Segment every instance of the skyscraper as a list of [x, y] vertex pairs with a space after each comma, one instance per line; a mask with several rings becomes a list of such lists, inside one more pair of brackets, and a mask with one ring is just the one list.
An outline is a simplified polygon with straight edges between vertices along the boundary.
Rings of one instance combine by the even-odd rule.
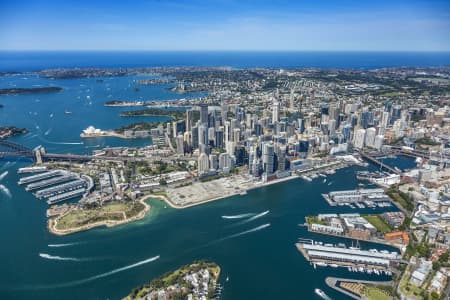
[[274, 146], [270, 143], [264, 143], [263, 146], [263, 154], [262, 152], [263, 160], [263, 168], [267, 175], [269, 175], [273, 173], [274, 171]]
[[272, 122], [273, 124], [279, 121], [280, 113], [280, 103], [278, 101], [274, 101], [272, 108]]
[[200, 123], [203, 124], [208, 124], [208, 105], [206, 104], [200, 104]]

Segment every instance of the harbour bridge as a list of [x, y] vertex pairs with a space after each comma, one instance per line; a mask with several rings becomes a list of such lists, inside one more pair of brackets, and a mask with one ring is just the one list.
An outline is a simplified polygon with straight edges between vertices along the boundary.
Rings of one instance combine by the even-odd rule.
[[35, 160], [35, 156], [32, 149], [29, 148], [25, 146], [15, 143], [1, 139], [0, 140], [0, 158], [28, 158], [34, 161]]
[[[36, 162], [37, 158], [35, 152], [31, 149], [23, 145], [8, 141], [0, 139], [0, 159], [5, 158], [25, 158]], [[126, 159], [119, 157], [105, 157], [89, 155], [65, 154], [43, 153], [42, 152], [41, 157], [42, 161], [88, 161], [93, 159], [108, 160], [119, 160], [121, 161]]]

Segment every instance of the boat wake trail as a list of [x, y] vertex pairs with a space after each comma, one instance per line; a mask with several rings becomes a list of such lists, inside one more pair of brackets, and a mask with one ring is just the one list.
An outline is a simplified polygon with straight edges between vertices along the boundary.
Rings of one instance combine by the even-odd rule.
[[234, 238], [248, 234], [258, 231], [259, 231], [268, 227], [272, 224], [268, 223], [267, 223], [251, 229], [234, 234], [230, 235], [215, 241], [214, 243], [220, 242], [226, 240]]
[[238, 219], [251, 217], [255, 215], [255, 213], [243, 213], [245, 214], [233, 215], [232, 215], [227, 216], [229, 215], [220, 216], [224, 219]]
[[84, 261], [93, 260], [91, 259], [84, 259], [69, 257], [53, 256], [49, 254], [43, 253], [39, 253], [39, 256], [46, 259], [53, 260], [70, 261]]
[[254, 232], [259, 231], [268, 227], [272, 224], [268, 223], [267, 223], [251, 229], [237, 233], [212, 241], [206, 244], [196, 248], [192, 249], [193, 250], [198, 250], [196, 249], [207, 247], [223, 241], [231, 239], [242, 236], [243, 235], [249, 234]]
[[66, 287], [79, 285], [96, 280], [102, 278], [130, 269], [158, 260], [161, 257], [158, 255], [138, 262], [130, 265], [126, 266], [107, 272], [97, 275], [84, 279], [70, 282], [53, 286], [51, 287]]
[[8, 173], [8, 171], [6, 171], [1, 174], [0, 175], [0, 181], [6, 177]]
[[241, 221], [237, 223], [232, 225], [233, 227], [248, 223], [260, 218], [266, 215], [271, 211], [269, 210], [268, 210], [261, 213], [255, 215], [247, 219]]
[[10, 191], [7, 187], [2, 184], [0, 184], [0, 191], [4, 193], [8, 198], [12, 198], [12, 195]]
[[44, 134], [45, 136], [49, 135], [52, 131], [52, 128], [48, 129]]
[[81, 243], [79, 242], [74, 242], [76, 243], [71, 243], [55, 244], [48, 244], [48, 247], [67, 247], [77, 245]]
[[[46, 139], [41, 136], [38, 136], [39, 140], [40, 140], [44, 142], [49, 144], [62, 145], [81, 145], [85, 143], [81, 142], [58, 142], [50, 141]], [[47, 133], [48, 132], [48, 130], [46, 133], [48, 134], [51, 132]], [[43, 134], [46, 135], [45, 133]]]

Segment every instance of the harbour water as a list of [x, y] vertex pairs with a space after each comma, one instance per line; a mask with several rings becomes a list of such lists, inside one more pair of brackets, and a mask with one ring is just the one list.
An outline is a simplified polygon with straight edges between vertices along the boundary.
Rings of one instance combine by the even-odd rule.
[[[0, 250], [0, 299], [120, 299], [133, 289], [157, 276], [199, 259], [216, 261], [222, 268], [223, 299], [299, 299], [316, 299], [314, 288], [322, 288], [332, 299], [347, 299], [325, 285], [324, 278], [329, 276], [382, 280], [388, 277], [353, 273], [340, 268], [313, 268], [296, 249], [294, 245], [299, 237], [310, 238], [332, 243], [343, 242], [350, 246], [352, 241], [308, 233], [305, 227], [298, 227], [306, 215], [337, 212], [371, 212], [391, 210], [393, 208], [353, 209], [346, 207], [330, 207], [320, 194], [334, 190], [353, 189], [359, 185], [354, 172], [363, 168], [353, 167], [339, 170], [324, 183], [322, 178], [309, 182], [297, 179], [251, 191], [246, 195], [241, 195], [182, 210], [171, 209], [159, 200], [151, 200], [152, 210], [146, 218], [137, 222], [113, 228], [101, 228], [62, 237], [52, 235], [47, 231], [45, 212], [47, 204], [18, 186], [17, 168], [28, 165], [23, 161], [0, 161], [0, 174], [9, 171], [0, 182], [8, 189], [10, 194], [0, 191], [0, 235], [3, 241]], [[130, 108], [114, 108], [102, 106], [105, 100], [173, 99], [180, 96], [165, 90], [163, 86], [140, 87], [141, 92], [134, 92], [133, 80], [137, 77], [105, 78], [102, 83], [93, 79], [51, 80], [21, 75], [0, 78], [0, 87], [25, 87], [54, 85], [65, 87], [62, 93], [9, 96], [1, 96], [0, 101], [5, 107], [0, 110], [0, 125], [10, 125], [29, 128], [31, 133], [11, 139], [31, 147], [43, 145], [51, 152], [64, 152], [83, 153], [108, 145], [143, 145], [151, 143], [148, 139], [134, 141], [106, 138], [84, 141], [79, 137], [80, 131], [90, 125], [104, 129], [109, 129], [133, 122], [137, 119], [119, 118], [119, 112]], [[261, 214], [249, 222], [221, 217], [249, 214]], [[361, 242], [362, 248], [386, 248]], [[146, 120], [159, 121], [157, 117], [145, 117]], [[63, 114], [66, 109], [72, 111], [71, 115]]]

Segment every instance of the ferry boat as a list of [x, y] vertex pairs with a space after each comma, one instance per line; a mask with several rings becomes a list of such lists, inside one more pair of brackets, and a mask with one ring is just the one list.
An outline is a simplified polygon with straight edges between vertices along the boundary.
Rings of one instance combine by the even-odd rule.
[[328, 300], [332, 299], [330, 298], [320, 289], [316, 288], [315, 291], [315, 293], [323, 299]]

